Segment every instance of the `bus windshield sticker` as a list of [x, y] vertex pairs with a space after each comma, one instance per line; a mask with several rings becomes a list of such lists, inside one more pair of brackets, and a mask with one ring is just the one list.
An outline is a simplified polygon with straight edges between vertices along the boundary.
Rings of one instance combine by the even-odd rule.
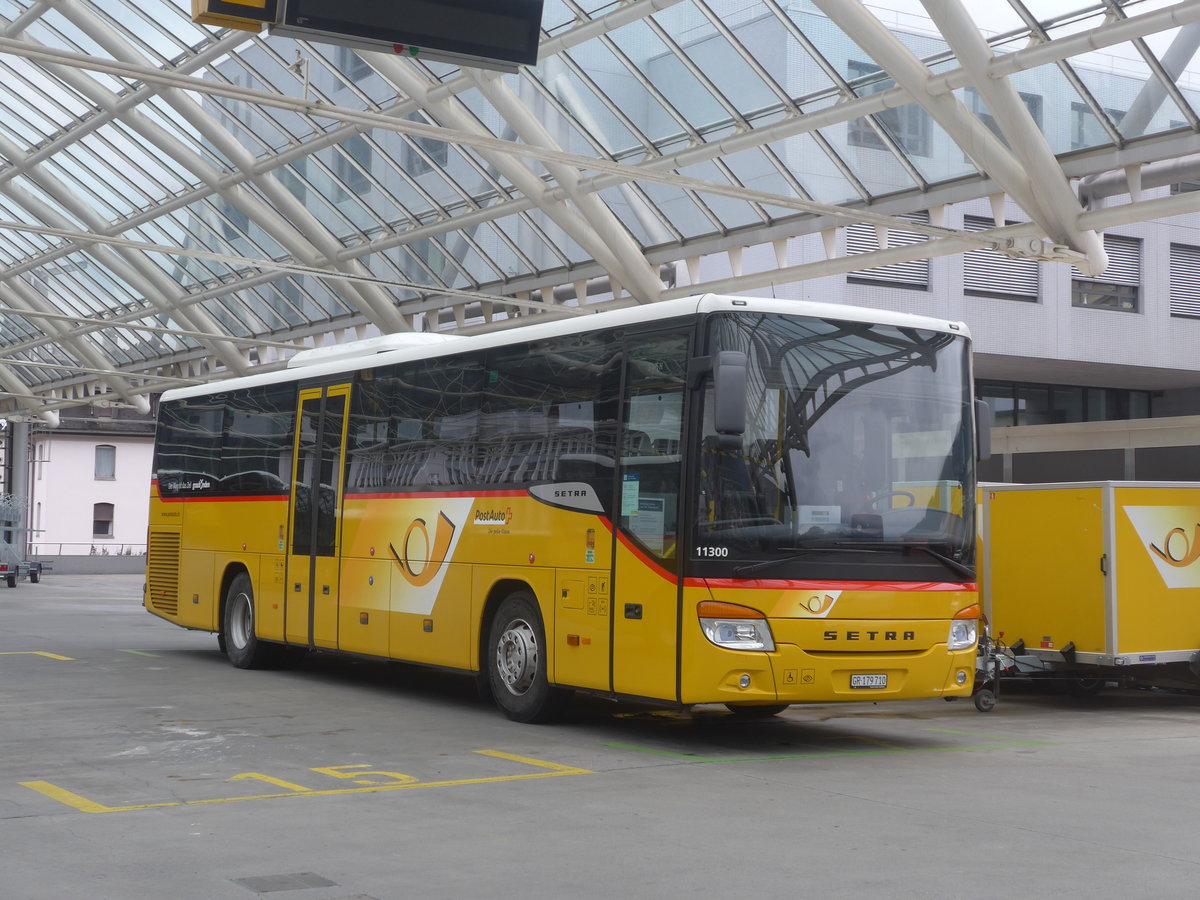
[[634, 473], [624, 474], [622, 486], [621, 508], [620, 512], [621, 516], [637, 517], [638, 513], [640, 492], [640, 474]]
[[637, 515], [630, 521], [630, 530], [652, 551], [659, 554], [663, 552], [665, 544], [665, 501], [660, 498], [643, 497], [639, 501]]
[[838, 524], [841, 520], [841, 507], [836, 505], [800, 505], [798, 512], [798, 520], [801, 525], [817, 525]]

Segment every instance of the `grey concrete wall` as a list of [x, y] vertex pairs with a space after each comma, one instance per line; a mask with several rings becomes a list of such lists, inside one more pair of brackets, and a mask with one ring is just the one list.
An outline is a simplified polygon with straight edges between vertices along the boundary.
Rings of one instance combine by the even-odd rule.
[[82, 574], [144, 574], [146, 559], [145, 555], [68, 555], [60, 556], [44, 555], [35, 557], [37, 561], [52, 563], [53, 568], [46, 577], [52, 577], [57, 574], [77, 575]]

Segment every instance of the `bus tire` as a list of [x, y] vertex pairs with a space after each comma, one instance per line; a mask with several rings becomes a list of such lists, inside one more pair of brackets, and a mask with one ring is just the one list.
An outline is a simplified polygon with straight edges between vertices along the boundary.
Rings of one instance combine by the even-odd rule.
[[571, 696], [569, 691], [548, 684], [545, 632], [536, 600], [530, 592], [522, 590], [508, 595], [499, 605], [490, 622], [485, 657], [492, 695], [498, 707], [512, 720], [525, 723], [545, 722], [560, 713]]
[[218, 643], [223, 642], [230, 662], [237, 668], [246, 669], [262, 668], [269, 664], [271, 656], [271, 647], [258, 640], [255, 633], [255, 621], [253, 589], [249, 576], [242, 571], [233, 579], [228, 588], [223, 606], [222, 629]]

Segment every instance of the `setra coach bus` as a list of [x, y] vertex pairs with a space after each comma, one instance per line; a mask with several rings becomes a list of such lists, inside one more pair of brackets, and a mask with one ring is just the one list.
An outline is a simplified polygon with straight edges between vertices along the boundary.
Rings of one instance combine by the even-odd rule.
[[286, 369], [165, 392], [159, 406], [150, 507], [146, 609], [183, 627], [214, 632], [232, 664], [243, 669], [277, 665], [310, 650], [338, 651], [470, 672], [510, 719], [539, 722], [555, 714], [574, 690], [674, 705], [723, 704], [740, 715], [771, 715], [793, 703], [968, 696], [972, 690], [979, 609], [974, 571], [977, 434], [969, 336], [963, 324], [847, 306], [707, 295], [474, 336], [398, 335], [296, 353]]

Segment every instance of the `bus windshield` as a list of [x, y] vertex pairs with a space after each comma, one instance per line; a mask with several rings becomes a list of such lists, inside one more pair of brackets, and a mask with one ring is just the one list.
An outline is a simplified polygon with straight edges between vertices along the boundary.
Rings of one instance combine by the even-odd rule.
[[717, 435], [713, 426], [713, 388], [706, 391], [697, 488], [698, 500], [693, 560], [741, 562], [733, 574], [761, 573], [768, 577], [854, 577], [851, 568], [887, 566], [891, 577], [920, 579], [935, 571], [961, 581], [974, 560], [974, 449], [967, 340], [939, 331], [857, 322], [762, 314], [716, 316], [709, 334], [709, 351], [738, 350], [747, 354], [747, 427], [742, 435]]

